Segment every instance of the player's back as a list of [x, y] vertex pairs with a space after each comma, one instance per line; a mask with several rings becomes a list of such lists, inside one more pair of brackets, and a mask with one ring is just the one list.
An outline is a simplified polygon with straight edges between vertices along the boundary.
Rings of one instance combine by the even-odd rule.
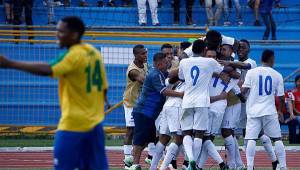
[[218, 73], [222, 71], [223, 67], [217, 63], [214, 59], [209, 58], [197, 57], [192, 57], [190, 58], [184, 59], [180, 62], [179, 71], [179, 78], [184, 80], [186, 84], [185, 91], [183, 99], [182, 107], [184, 108], [205, 107], [209, 107], [210, 103], [209, 97], [209, 86], [213, 73], [216, 72]]
[[104, 94], [103, 90], [107, 88], [106, 74], [101, 55], [94, 47], [88, 44], [79, 44], [71, 47], [64, 56], [52, 64], [53, 76], [55, 77], [59, 77], [59, 92], [62, 114], [58, 129], [62, 130], [83, 131], [88, 131], [104, 119]]
[[280, 73], [279, 73], [272, 68], [270, 67], [266, 67], [262, 66], [249, 70], [246, 76], [245, 82], [243, 86], [244, 87], [249, 87], [250, 89], [249, 95], [247, 101], [247, 116], [250, 117], [258, 117], [266, 115], [269, 115], [277, 113], [275, 105], [275, 95], [280, 96], [284, 95], [283, 83], [283, 79]]

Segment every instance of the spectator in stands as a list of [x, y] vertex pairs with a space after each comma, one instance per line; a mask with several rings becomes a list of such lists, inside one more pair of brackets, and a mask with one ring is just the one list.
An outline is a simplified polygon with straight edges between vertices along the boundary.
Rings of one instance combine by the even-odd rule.
[[[79, 5], [81, 7], [87, 7], [88, 6], [88, 2], [87, 4], [86, 0], [79, 0], [78, 6]], [[64, 5], [65, 7], [69, 7], [70, 6], [71, 0], [64, 0]]]
[[267, 40], [269, 38], [270, 30], [272, 34], [272, 40], [276, 40], [276, 24], [272, 15], [272, 10], [273, 2], [275, 1], [275, 3], [276, 7], [280, 7], [279, 1], [281, 0], [257, 0], [255, 2], [255, 15], [256, 21], [258, 18], [259, 12], [260, 14], [266, 27], [266, 29], [263, 36], [263, 40]]
[[124, 7], [128, 7], [132, 5], [132, 0], [122, 0], [122, 6]]
[[12, 0], [4, 0], [5, 16], [5, 23], [8, 24], [12, 24], [13, 18], [13, 13], [12, 4]]
[[[35, 0], [12, 0], [13, 4], [13, 12], [14, 16], [13, 19], [13, 24], [16, 25], [20, 25], [22, 23], [21, 21], [23, 10], [25, 10], [25, 22], [27, 26], [32, 26], [33, 24], [32, 16], [32, 12], [33, 2]], [[32, 39], [34, 38], [32, 34], [28, 37], [28, 39]], [[29, 30], [33, 30], [33, 28], [28, 27], [27, 29]], [[17, 27], [13, 28], [16, 30], [19, 30], [19, 28]], [[19, 36], [14, 37], [17, 39], [19, 39]]]
[[148, 1], [148, 3], [150, 8], [152, 21], [152, 25], [155, 26], [160, 26], [159, 20], [158, 19], [157, 10], [158, 4], [157, 0], [143, 0], [137, 0], [138, 13], [139, 21], [138, 21], [140, 26], [146, 26], [147, 22], [146, 7], [146, 2]]
[[56, 6], [60, 6], [65, 5], [60, 2], [61, 1], [55, 0], [44, 0], [43, 3], [46, 7], [47, 5], [48, 15], [48, 24], [51, 25], [56, 25], [55, 19], [54, 8]]
[[[229, 4], [228, 6], [229, 0], [224, 0], [224, 26], [228, 26], [232, 24], [231, 23], [229, 19], [230, 16], [229, 11], [230, 13], [229, 8]], [[231, 0], [234, 1], [236, 10], [237, 23], [239, 27], [240, 26], [243, 25], [241, 10], [241, 6], [240, 5], [239, 0]]]
[[300, 142], [300, 75], [297, 75], [295, 79], [295, 83], [296, 87], [292, 92], [293, 98], [291, 99], [295, 99], [293, 101], [293, 110], [296, 117], [297, 123], [297, 124], [299, 127], [299, 131], [298, 138], [297, 142]]
[[218, 22], [220, 18], [223, 8], [223, 0], [215, 0], [216, 6], [216, 10], [214, 14], [212, 7], [213, 1], [214, 0], [205, 0], [206, 13], [208, 21], [208, 25], [210, 26], [214, 26], [218, 25]]
[[248, 6], [253, 12], [255, 19], [254, 26], [261, 26], [261, 24], [259, 20], [258, 15], [256, 17], [254, 8], [255, 4], [255, 1], [257, 0], [247, 0], [247, 4]]
[[[193, 23], [192, 15], [192, 11], [194, 0], [185, 0], [186, 12], [186, 24], [188, 25], [192, 25]], [[178, 25], [180, 20], [180, 0], [174, 0], [173, 8], [174, 10], [174, 20], [173, 24], [176, 25]]]
[[[109, 7], [116, 7], [116, 4], [114, 0], [108, 0], [107, 5]], [[99, 0], [98, 2], [97, 0], [97, 6], [99, 7], [103, 7], [104, 5], [104, 4], [103, 0]]]

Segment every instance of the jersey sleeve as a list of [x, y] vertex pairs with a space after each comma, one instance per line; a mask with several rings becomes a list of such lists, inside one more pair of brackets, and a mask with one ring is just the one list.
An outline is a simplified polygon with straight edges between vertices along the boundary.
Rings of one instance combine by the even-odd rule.
[[101, 76], [103, 84], [102, 85], [102, 89], [104, 90], [108, 89], [108, 83], [106, 75], [105, 64], [104, 66], [103, 60], [101, 54], [100, 55], [100, 63], [101, 67], [100, 68], [101, 72]]
[[276, 91], [276, 96], [284, 96], [284, 85], [282, 76], [279, 74], [278, 77], [278, 82], [279, 80], [278, 85]]
[[216, 61], [217, 60], [211, 59], [211, 63], [210, 61], [211, 65], [212, 70], [213, 68], [213, 72], [217, 73], [221, 73], [223, 70], [225, 68]]
[[189, 46], [189, 47], [184, 50], [184, 53], [189, 57], [193, 56], [192, 45]]
[[153, 86], [155, 89], [157, 91], [161, 93], [166, 89], [165, 80], [165, 78], [160, 74], [153, 74], [153, 76], [151, 78]]
[[185, 80], [183, 72], [183, 66], [182, 61], [179, 65], [178, 77], [179, 79], [184, 81]]
[[52, 71], [52, 77], [57, 77], [57, 78], [62, 76], [72, 71], [77, 67], [79, 59], [80, 59], [80, 54], [76, 54], [76, 52], [69, 52], [60, 56], [56, 59], [50, 62], [51, 67]]
[[242, 87], [251, 88], [251, 83], [252, 73], [253, 72], [249, 71], [248, 72], [246, 75], [245, 80], [242, 86]]

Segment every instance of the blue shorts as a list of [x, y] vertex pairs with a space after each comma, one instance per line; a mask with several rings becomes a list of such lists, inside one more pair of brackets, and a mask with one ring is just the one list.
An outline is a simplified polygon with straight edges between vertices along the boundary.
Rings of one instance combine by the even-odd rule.
[[76, 132], [64, 131], [58, 130], [55, 135], [54, 154], [54, 166], [55, 170], [68, 170], [75, 169], [104, 170], [108, 170], [108, 166], [105, 149], [105, 144], [104, 133], [103, 129], [102, 124], [98, 124], [95, 128], [88, 132]]
[[133, 139], [133, 144], [139, 146], [143, 146], [151, 142], [155, 142], [156, 134], [155, 120], [144, 115], [144, 114], [133, 112], [134, 123], [135, 123]]

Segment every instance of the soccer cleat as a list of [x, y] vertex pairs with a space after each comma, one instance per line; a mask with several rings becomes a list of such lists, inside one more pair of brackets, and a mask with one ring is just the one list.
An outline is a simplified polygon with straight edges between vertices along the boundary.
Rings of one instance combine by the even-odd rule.
[[149, 165], [151, 165], [152, 159], [151, 159], [147, 157], [148, 158], [145, 158], [144, 162]]
[[123, 158], [123, 161], [125, 165], [125, 166], [130, 167], [131, 167], [133, 163], [133, 159], [130, 155], [128, 158], [127, 156], [124, 160]]
[[189, 161], [185, 160], [184, 161], [182, 166], [182, 170], [187, 170], [189, 163]]
[[142, 170], [140, 165], [133, 165], [128, 169], [131, 170]]
[[188, 170], [197, 170], [196, 166], [196, 162], [195, 161], [191, 161], [190, 160], [189, 165], [187, 169]]
[[277, 166], [279, 163], [279, 161], [277, 160], [273, 162], [272, 163], [272, 169], [275, 170], [276, 170]]
[[238, 167], [237, 166], [236, 170], [246, 170], [246, 167], [243, 165]]

